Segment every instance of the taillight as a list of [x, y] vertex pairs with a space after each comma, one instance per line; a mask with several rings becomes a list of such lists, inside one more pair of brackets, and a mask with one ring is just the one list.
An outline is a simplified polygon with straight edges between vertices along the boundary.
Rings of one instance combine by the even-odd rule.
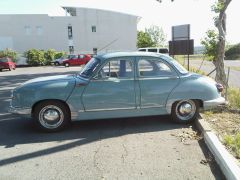
[[218, 83], [217, 82], [216, 86], [219, 92], [222, 92], [224, 88], [222, 84]]

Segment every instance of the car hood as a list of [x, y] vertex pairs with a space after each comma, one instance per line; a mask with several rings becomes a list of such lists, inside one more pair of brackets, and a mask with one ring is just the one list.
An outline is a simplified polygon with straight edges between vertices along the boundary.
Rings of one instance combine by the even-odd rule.
[[57, 76], [50, 76], [37, 78], [27, 81], [20, 86], [14, 89], [13, 91], [13, 95], [14, 99], [13, 104], [15, 107], [20, 106], [28, 107], [32, 107], [33, 104], [42, 100], [57, 99], [57, 100], [66, 101], [72, 92], [76, 84], [76, 76], [74, 75], [59, 75]]
[[41, 77], [33, 79], [30, 80], [23, 83], [22, 85], [26, 85], [36, 83], [41, 83], [51, 81], [51, 82], [54, 81], [52, 82], [61, 81], [70, 81], [76, 78], [73, 77], [76, 75], [58, 75], [56, 76], [51, 76]]

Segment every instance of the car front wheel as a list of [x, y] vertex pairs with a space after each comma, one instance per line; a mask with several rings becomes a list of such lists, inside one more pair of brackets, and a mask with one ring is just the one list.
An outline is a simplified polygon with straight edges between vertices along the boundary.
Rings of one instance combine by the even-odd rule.
[[55, 67], [56, 66], [59, 66], [61, 64], [58, 62], [54, 62]]
[[45, 101], [36, 105], [36, 106], [33, 112], [33, 117], [38, 127], [43, 130], [49, 132], [53, 132], [58, 131], [62, 129], [67, 125], [70, 120], [70, 114], [68, 109], [64, 103], [57, 101]]
[[197, 117], [199, 113], [199, 102], [195, 100], [180, 100], [182, 101], [175, 102], [172, 107], [172, 111], [171, 114], [172, 118], [175, 122], [182, 123], [189, 123], [195, 120]]

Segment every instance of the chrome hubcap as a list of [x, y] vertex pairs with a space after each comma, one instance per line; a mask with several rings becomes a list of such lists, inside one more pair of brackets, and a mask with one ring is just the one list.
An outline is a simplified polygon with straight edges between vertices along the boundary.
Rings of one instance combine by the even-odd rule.
[[177, 117], [181, 120], [186, 121], [190, 119], [195, 115], [196, 111], [196, 106], [194, 102], [195, 101], [189, 100], [185, 100], [178, 102], [178, 103], [176, 107], [176, 113]]
[[52, 129], [59, 127], [62, 123], [64, 119], [64, 115], [62, 111], [59, 107], [53, 105], [50, 105], [46, 106], [40, 111], [39, 116], [39, 121], [45, 128]]
[[58, 119], [59, 117], [59, 116], [58, 112], [54, 109], [49, 109], [45, 111], [43, 115], [44, 119], [46, 119], [48, 121], [54, 121]]
[[179, 108], [179, 112], [184, 115], [189, 114], [192, 110], [192, 106], [190, 104], [186, 103], [182, 104]]

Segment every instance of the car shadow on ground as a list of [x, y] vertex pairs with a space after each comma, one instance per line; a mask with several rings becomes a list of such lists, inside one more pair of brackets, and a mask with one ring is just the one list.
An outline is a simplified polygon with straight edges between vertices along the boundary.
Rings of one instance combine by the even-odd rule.
[[51, 148], [15, 157], [13, 157], [4, 160], [0, 160], [0, 166], [36, 157], [54, 153], [62, 151], [103, 139], [105, 139], [122, 136], [129, 134], [148, 133], [146, 132], [165, 131], [170, 129], [174, 129], [188, 127], [187, 125], [183, 125], [171, 123], [168, 116], [161, 116], [134, 118], [115, 119], [105, 120], [98, 120], [75, 122], [63, 131], [54, 133], [46, 133], [42, 132], [35, 127], [35, 125], [31, 119], [22, 118], [16, 117], [10, 117], [11, 115], [5, 120], [0, 120], [0, 146], [3, 146], [5, 148], [11, 148], [17, 145], [23, 144], [27, 144], [58, 141], [59, 142], [69, 140], [74, 140], [71, 142], [66, 144]]
[[[169, 116], [154, 116], [150, 117], [126, 118], [119, 119], [98, 120], [75, 122], [63, 131], [54, 133], [45, 133], [37, 129], [32, 119], [30, 119], [15, 117], [9, 118], [8, 120], [0, 121], [0, 146], [3, 146], [5, 148], [13, 148], [18, 145], [25, 144], [29, 144], [49, 142], [61, 142], [71, 140], [71, 142], [46, 149], [41, 150], [4, 159], [0, 159], [0, 167], [10, 164], [34, 158], [52, 154], [60, 152], [98, 141], [106, 139], [119, 137], [131, 134], [138, 134], [152, 132], [157, 132], [183, 128], [187, 128], [190, 126], [187, 125], [172, 123]], [[208, 159], [210, 155], [203, 140], [199, 140], [199, 144], [204, 154], [206, 159]], [[216, 166], [214, 160], [209, 163], [209, 165], [214, 175], [217, 173]]]

